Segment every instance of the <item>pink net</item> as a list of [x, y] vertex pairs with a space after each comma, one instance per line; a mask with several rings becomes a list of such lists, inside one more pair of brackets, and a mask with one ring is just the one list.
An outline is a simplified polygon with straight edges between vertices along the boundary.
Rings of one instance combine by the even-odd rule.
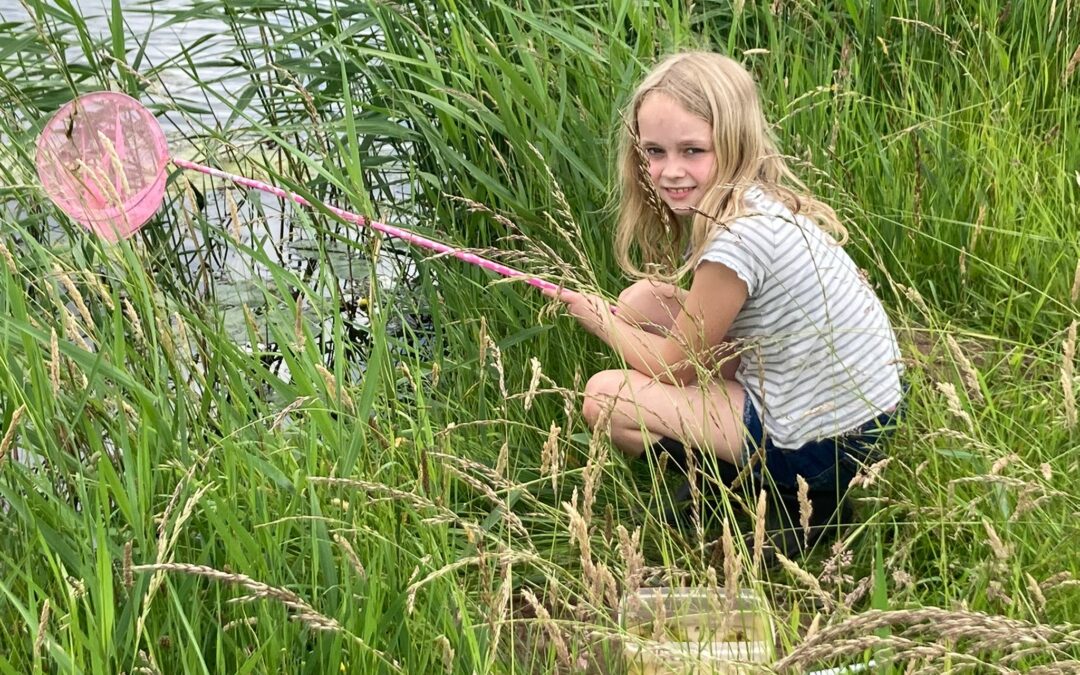
[[37, 144], [36, 165], [39, 180], [50, 198], [69, 216], [111, 242], [128, 237], [140, 228], [160, 207], [164, 197], [168, 151], [165, 137], [153, 114], [133, 98], [118, 92], [97, 92], [79, 97], [66, 104], [50, 119], [42, 132]]

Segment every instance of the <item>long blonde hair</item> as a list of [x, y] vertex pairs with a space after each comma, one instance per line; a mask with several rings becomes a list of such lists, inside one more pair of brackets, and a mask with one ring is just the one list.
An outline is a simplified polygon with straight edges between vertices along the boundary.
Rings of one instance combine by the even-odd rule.
[[[848, 234], [832, 208], [811, 196], [805, 185], [789, 169], [771, 137], [754, 80], [740, 64], [717, 53], [693, 51], [671, 55], [655, 66], [635, 91], [625, 111], [618, 156], [620, 204], [615, 241], [615, 254], [620, 267], [632, 277], [655, 276], [680, 277], [694, 267], [699, 254], [719, 229], [748, 211], [743, 199], [747, 189], [757, 186], [795, 213], [802, 213], [843, 244]], [[669, 96], [688, 112], [707, 121], [712, 129], [716, 163], [712, 187], [705, 193], [688, 228], [658, 196], [649, 177], [648, 162], [639, 144], [637, 115], [644, 99], [655, 92]], [[641, 264], [634, 262], [633, 249], [637, 249]]]

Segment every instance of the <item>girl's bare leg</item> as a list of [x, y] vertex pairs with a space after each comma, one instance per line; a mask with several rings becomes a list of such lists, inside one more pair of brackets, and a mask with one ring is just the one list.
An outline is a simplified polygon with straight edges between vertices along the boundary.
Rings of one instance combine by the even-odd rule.
[[586, 385], [583, 414], [590, 427], [606, 421], [610, 428], [612, 442], [626, 454], [636, 457], [663, 436], [678, 440], [690, 447], [711, 451], [720, 459], [737, 466], [743, 462], [743, 441], [745, 429], [742, 421], [745, 393], [741, 384], [730, 380], [717, 379], [707, 383], [681, 386], [663, 383], [632, 370], [605, 370], [593, 376]]
[[642, 279], [623, 290], [618, 299], [618, 307], [621, 318], [651, 333], [662, 334], [670, 329], [681, 310], [687, 291], [670, 284], [646, 279]]

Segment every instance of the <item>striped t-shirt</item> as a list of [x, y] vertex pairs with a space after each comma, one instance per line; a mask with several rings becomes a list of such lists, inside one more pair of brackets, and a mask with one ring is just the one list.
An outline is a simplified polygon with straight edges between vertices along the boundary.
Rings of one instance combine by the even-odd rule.
[[747, 214], [721, 230], [707, 246], [698, 261], [714, 261], [729, 267], [748, 285], [748, 298], [728, 332], [742, 358], [735, 377], [760, 412], [765, 430], [777, 447], [793, 448], [854, 429], [896, 406], [902, 397], [900, 356], [897, 341], [883, 307], [849, 256], [832, 238], [805, 216], [793, 216], [790, 210], [757, 187], [746, 191]]

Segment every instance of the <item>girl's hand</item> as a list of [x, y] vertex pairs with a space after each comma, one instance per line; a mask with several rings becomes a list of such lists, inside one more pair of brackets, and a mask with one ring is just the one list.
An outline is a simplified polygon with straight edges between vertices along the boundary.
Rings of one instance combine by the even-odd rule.
[[544, 291], [545, 295], [562, 301], [566, 306], [568, 313], [580, 323], [585, 330], [606, 341], [615, 320], [610, 304], [599, 295], [582, 293], [565, 289], [560, 291]]

